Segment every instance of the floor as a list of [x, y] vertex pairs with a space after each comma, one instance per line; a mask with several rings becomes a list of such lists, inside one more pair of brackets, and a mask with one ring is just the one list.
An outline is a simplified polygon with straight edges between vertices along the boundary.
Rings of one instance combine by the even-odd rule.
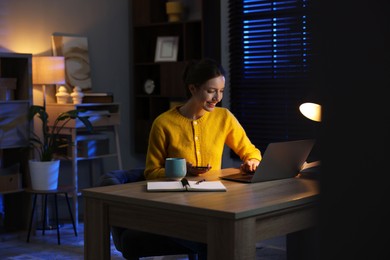
[[[57, 235], [56, 230], [48, 230], [43, 237], [41, 230], [37, 230], [36, 233], [31, 235], [29, 244], [26, 242], [27, 232], [23, 232], [7, 234], [8, 233], [0, 234], [0, 259], [17, 260], [15, 259], [32, 260], [43, 260], [47, 259], [54, 260], [72, 260], [83, 259], [84, 232], [83, 233], [84, 224], [79, 222], [78, 235], [76, 238], [71, 224], [63, 224], [60, 230], [61, 245], [57, 245]], [[257, 244], [257, 255], [256, 260], [286, 260], [285, 237], [279, 237], [274, 239], [268, 240]], [[162, 257], [155, 257], [141, 258], [144, 260], [186, 260], [186, 256], [166, 256]], [[120, 252], [118, 252], [112, 243], [111, 248], [111, 260], [123, 259]]]

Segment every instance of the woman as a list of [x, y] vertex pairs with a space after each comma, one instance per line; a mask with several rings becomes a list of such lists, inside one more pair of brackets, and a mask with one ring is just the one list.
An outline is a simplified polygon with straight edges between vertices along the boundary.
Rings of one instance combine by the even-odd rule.
[[[151, 179], [165, 177], [165, 159], [169, 157], [178, 157], [185, 158], [187, 162], [187, 174], [196, 175], [204, 173], [211, 169], [221, 169], [223, 152], [225, 143], [242, 159], [241, 170], [246, 171], [255, 171], [261, 159], [261, 152], [250, 141], [243, 128], [235, 117], [228, 109], [216, 106], [222, 99], [225, 86], [225, 73], [223, 68], [212, 59], [204, 59], [199, 61], [192, 61], [187, 65], [183, 74], [183, 80], [190, 97], [184, 105], [173, 108], [159, 115], [154, 121], [150, 132], [149, 143], [146, 160], [145, 179]], [[207, 166], [198, 170], [197, 166]]]

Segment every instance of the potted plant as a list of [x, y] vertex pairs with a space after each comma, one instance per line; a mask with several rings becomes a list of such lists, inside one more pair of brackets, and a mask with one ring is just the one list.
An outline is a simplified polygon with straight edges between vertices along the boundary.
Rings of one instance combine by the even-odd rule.
[[44, 106], [32, 105], [29, 111], [29, 120], [33, 120], [36, 116], [41, 120], [42, 126], [41, 125], [42, 132], [41, 136], [32, 131], [30, 139], [30, 146], [33, 150], [35, 155], [35, 159], [29, 161], [30, 172], [32, 188], [39, 190], [46, 190], [57, 189], [58, 185], [59, 159], [55, 159], [55, 154], [58, 153], [60, 148], [64, 146], [64, 138], [61, 134], [61, 131], [69, 121], [78, 119], [85, 125], [86, 129], [92, 132], [93, 131], [93, 127], [87, 116], [81, 116], [80, 114], [81, 110], [72, 110], [61, 113], [54, 119], [53, 123], [49, 124], [49, 118]]

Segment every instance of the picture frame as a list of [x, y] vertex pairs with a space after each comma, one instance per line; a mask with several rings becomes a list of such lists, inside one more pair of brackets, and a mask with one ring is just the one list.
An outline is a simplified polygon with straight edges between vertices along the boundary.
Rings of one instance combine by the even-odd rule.
[[155, 62], [176, 61], [177, 61], [179, 36], [169, 36], [167, 37], [157, 37], [156, 51], [155, 54]]
[[87, 91], [92, 89], [91, 78], [91, 70], [90, 65], [88, 45], [88, 41], [87, 37], [83, 36], [69, 34], [55, 33], [51, 36], [52, 44], [53, 56], [65, 56], [65, 75], [66, 73], [65, 82], [65, 86], [70, 93], [76, 85], [84, 91], [85, 89]]

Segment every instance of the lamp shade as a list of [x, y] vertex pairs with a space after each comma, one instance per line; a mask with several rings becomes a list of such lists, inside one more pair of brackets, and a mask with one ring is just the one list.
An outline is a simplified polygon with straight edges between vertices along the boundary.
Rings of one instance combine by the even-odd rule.
[[65, 84], [65, 60], [63, 56], [37, 56], [32, 58], [33, 84], [41, 85], [50, 84]]
[[321, 105], [314, 103], [307, 102], [300, 105], [299, 109], [302, 114], [309, 119], [317, 122], [321, 122], [321, 113], [322, 115], [321, 109]]

